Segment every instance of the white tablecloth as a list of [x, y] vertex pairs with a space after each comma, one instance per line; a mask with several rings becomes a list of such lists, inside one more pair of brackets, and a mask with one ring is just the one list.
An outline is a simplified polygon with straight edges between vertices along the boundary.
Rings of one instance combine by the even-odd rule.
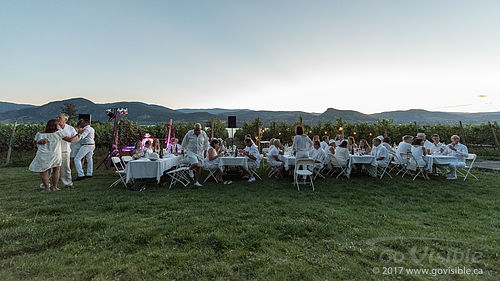
[[247, 170], [248, 170], [248, 159], [246, 156], [242, 156], [236, 157], [226, 156], [228, 157], [220, 157], [219, 160], [219, 167], [222, 171], [224, 167], [225, 166], [239, 166]]
[[295, 166], [296, 162], [296, 157], [292, 155], [283, 155], [282, 157], [284, 164], [285, 171], [286, 170], [290, 170], [288, 169], [292, 166]]
[[430, 155], [425, 155], [425, 159], [427, 163], [427, 170], [432, 171], [433, 164], [434, 165], [444, 165], [453, 164], [451, 163], [458, 165], [458, 161], [457, 157], [453, 156], [434, 154]]
[[128, 183], [130, 179], [141, 178], [156, 178], [158, 183], [159, 183], [164, 171], [166, 171], [179, 164], [180, 159], [181, 161], [181, 156], [171, 156], [171, 157], [160, 159], [154, 161], [144, 158], [139, 159], [128, 162], [126, 167], [127, 181]]
[[352, 155], [351, 153], [350, 157], [350, 161], [349, 159], [347, 174], [348, 173], [349, 176], [351, 173], [353, 163], [354, 164], [368, 164], [374, 166], [376, 166], [376, 161], [374, 156], [370, 155]]

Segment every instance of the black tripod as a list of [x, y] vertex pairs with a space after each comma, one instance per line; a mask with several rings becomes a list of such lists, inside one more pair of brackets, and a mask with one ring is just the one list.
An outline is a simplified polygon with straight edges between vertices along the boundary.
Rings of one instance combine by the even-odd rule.
[[118, 146], [119, 127], [118, 126], [120, 122], [119, 118], [120, 116], [128, 113], [128, 109], [118, 108], [107, 109], [107, 114], [109, 118], [108, 122], [109, 121], [113, 120], [113, 136], [112, 143], [108, 147], [108, 153], [105, 157], [97, 167], [97, 170], [103, 163], [109, 169], [112, 165], [112, 157], [120, 157], [120, 152]]

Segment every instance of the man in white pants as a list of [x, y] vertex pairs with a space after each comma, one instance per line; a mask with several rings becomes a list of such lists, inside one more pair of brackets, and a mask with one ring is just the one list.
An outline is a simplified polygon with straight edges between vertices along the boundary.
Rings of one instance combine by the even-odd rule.
[[200, 187], [198, 186], [202, 186], [199, 181], [202, 171], [204, 156], [205, 151], [208, 149], [209, 143], [209, 139], [206, 133], [202, 129], [202, 125], [198, 123], [194, 125], [194, 129], [187, 132], [182, 142], [182, 147], [186, 153], [185, 156], [191, 166], [190, 165], [190, 169], [195, 171], [194, 180], [194, 185]]
[[65, 137], [61, 143], [62, 159], [61, 174], [60, 178], [64, 186], [69, 188], [73, 186], [72, 177], [71, 179], [70, 152], [71, 152], [70, 143], [77, 138], [77, 133], [75, 129], [70, 125], [66, 124], [69, 118], [68, 114], [60, 113], [56, 118], [58, 121], [60, 130], [64, 132]]
[[[79, 132], [80, 142], [81, 146], [74, 160], [75, 167], [79, 176], [74, 181], [80, 181], [84, 179], [92, 177], [93, 169], [93, 153], [95, 149], [95, 140], [94, 142], [95, 133], [94, 129], [90, 125], [89, 121], [85, 121], [80, 125]], [[87, 175], [85, 176], [82, 165], [82, 160], [85, 156], [87, 163]]]

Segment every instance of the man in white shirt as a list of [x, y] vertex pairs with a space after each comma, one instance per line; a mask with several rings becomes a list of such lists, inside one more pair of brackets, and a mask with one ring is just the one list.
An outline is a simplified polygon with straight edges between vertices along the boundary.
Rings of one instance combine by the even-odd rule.
[[257, 169], [258, 167], [258, 163], [259, 163], [258, 159], [260, 156], [258, 149], [258, 148], [253, 142], [250, 138], [245, 138], [244, 142], [246, 146], [244, 150], [243, 151], [243, 155], [247, 157], [248, 158], [247, 160], [248, 170], [243, 170], [248, 174], [249, 178], [248, 182], [252, 182], [255, 181], [255, 177], [253, 175], [252, 171]]
[[438, 134], [433, 134], [431, 138], [432, 140], [432, 142], [430, 148], [430, 154], [440, 153], [444, 152], [445, 146], [444, 144], [440, 142], [440, 138]]
[[315, 141], [313, 145], [313, 150], [310, 156], [311, 159], [314, 160], [316, 169], [317, 168], [320, 169], [323, 167], [325, 161], [326, 155], [325, 151], [322, 148], [321, 150], [321, 145], [319, 141]]
[[422, 139], [423, 143], [423, 145], [427, 151], [428, 155], [430, 152], [430, 148], [431, 150], [432, 143], [426, 139], [426, 137], [425, 133], [418, 133], [417, 136], [418, 139]]
[[[80, 126], [79, 131], [80, 142], [81, 146], [74, 160], [75, 167], [78, 174], [78, 176], [74, 181], [79, 181], [87, 178], [91, 178], [93, 173], [93, 153], [95, 149], [95, 140], [94, 142], [95, 135], [95, 131], [90, 125], [90, 121], [83, 121]], [[87, 175], [85, 176], [82, 165], [82, 161], [81, 160], [85, 157], [87, 164]]]
[[322, 137], [321, 148], [321, 149], [326, 150], [329, 145], [329, 137], [330, 136], [326, 135]]
[[277, 174], [280, 175], [283, 170], [285, 164], [282, 158], [283, 152], [278, 148], [282, 145], [281, 144], [279, 139], [275, 139], [272, 144], [267, 156], [267, 161], [269, 165], [275, 167], [279, 167], [278, 170]]
[[391, 138], [389, 137], [385, 137], [382, 141], [382, 145], [386, 148], [389, 153], [395, 155], [396, 153], [396, 152], [392, 147], [390, 143], [391, 143]]
[[447, 174], [447, 179], [452, 180], [456, 180], [457, 178], [456, 171], [456, 167], [465, 167], [465, 159], [468, 155], [468, 151], [467, 147], [459, 142], [461, 138], [457, 135], [453, 135], [451, 138], [451, 142], [444, 150], [443, 154], [457, 157], [458, 161], [457, 165], [454, 163], [450, 163], [449, 166], [450, 170]]
[[368, 167], [367, 168], [371, 176], [377, 177], [377, 167], [385, 167], [389, 165], [390, 161], [389, 153], [388, 152], [386, 148], [382, 145], [381, 144], [381, 140], [378, 138], [374, 138], [372, 141], [373, 146], [370, 154], [375, 157], [376, 162], [376, 166], [372, 166]]
[[204, 156], [205, 151], [209, 149], [209, 139], [205, 131], [203, 131], [200, 123], [196, 123], [194, 126], [194, 129], [187, 132], [182, 142], [182, 147], [186, 153], [185, 157], [189, 162], [191, 166], [190, 168], [195, 171], [194, 180], [194, 186], [202, 186], [199, 181], [202, 171]]
[[70, 145], [72, 140], [77, 137], [77, 131], [70, 125], [66, 124], [69, 118], [68, 114], [60, 113], [56, 118], [59, 123], [59, 127], [64, 133], [65, 137], [61, 143], [62, 160], [61, 171], [61, 175], [60, 177], [64, 187], [72, 187], [73, 185], [71, 174], [70, 156], [71, 150]]
[[335, 139], [335, 142], [336, 146], [340, 146], [340, 145], [344, 140], [344, 134], [342, 131], [342, 134], [338, 134]]
[[396, 151], [396, 159], [397, 159], [399, 163], [405, 164], [407, 160], [406, 158], [401, 158], [401, 154], [407, 155], [405, 154], [411, 153], [412, 147], [413, 137], [409, 135], [405, 135], [405, 137], [404, 135], [401, 142], [400, 142]]

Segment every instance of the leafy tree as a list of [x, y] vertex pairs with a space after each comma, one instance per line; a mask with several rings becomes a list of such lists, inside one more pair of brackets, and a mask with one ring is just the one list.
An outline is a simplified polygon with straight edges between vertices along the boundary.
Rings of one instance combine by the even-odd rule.
[[76, 120], [78, 116], [76, 106], [72, 103], [67, 102], [62, 106], [61, 111], [63, 113], [65, 113], [69, 116], [69, 120]]

